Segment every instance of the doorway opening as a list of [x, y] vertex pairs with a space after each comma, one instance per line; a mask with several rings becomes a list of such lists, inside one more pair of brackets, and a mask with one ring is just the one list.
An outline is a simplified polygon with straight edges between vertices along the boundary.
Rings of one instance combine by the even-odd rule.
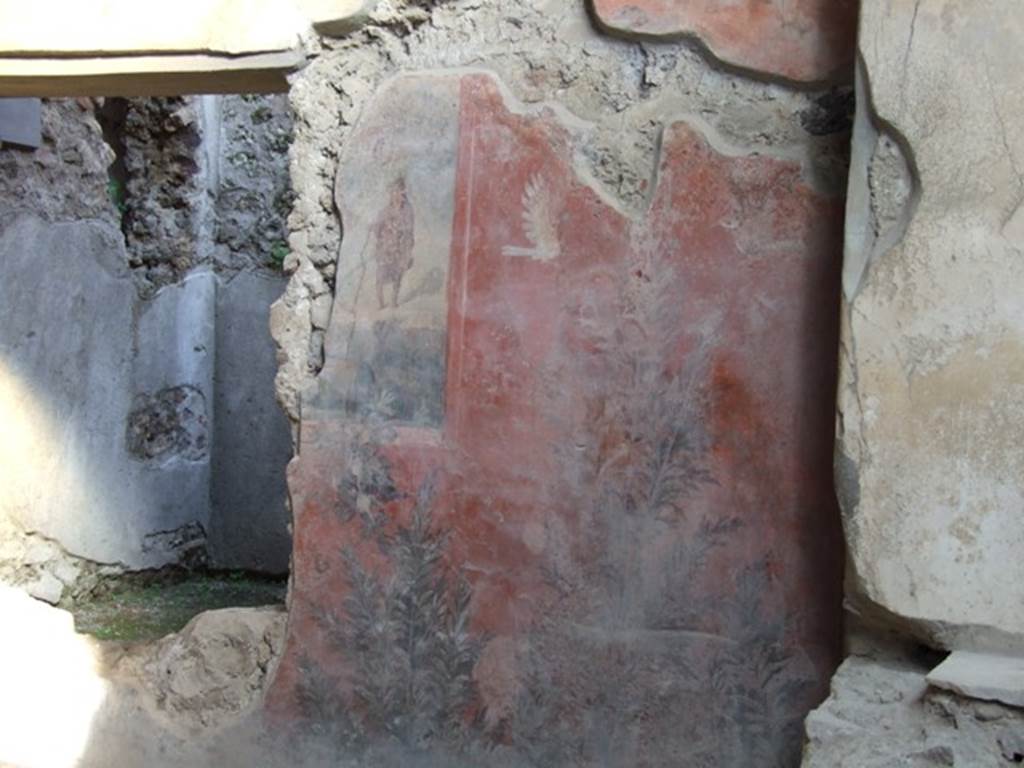
[[[200, 653], [210, 637], [235, 637], [242, 654], [234, 692], [204, 719], [236, 714], [255, 701], [283, 639], [291, 538], [285, 469], [292, 455], [291, 425], [275, 399], [276, 350], [269, 329], [270, 306], [285, 290], [286, 218], [292, 203], [287, 157], [292, 128], [286, 95], [203, 96], [19, 100], [38, 130], [0, 144], [0, 413], [8, 427], [0, 444], [0, 583], [71, 614], [76, 642], [88, 642], [109, 669], [162, 669], [170, 681], [189, 670], [182, 653]], [[26, 629], [43, 613], [24, 612]], [[142, 687], [158, 685], [150, 673]], [[186, 701], [179, 708], [199, 717]]]

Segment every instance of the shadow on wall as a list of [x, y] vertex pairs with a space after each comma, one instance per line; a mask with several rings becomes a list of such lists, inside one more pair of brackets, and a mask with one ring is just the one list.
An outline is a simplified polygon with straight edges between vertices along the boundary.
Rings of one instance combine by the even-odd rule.
[[[6, 522], [58, 544], [71, 555], [121, 570], [155, 568], [174, 563], [285, 573], [290, 553], [284, 469], [292, 453], [288, 425], [273, 396], [274, 352], [265, 323], [269, 306], [281, 288], [281, 280], [246, 274], [222, 282], [210, 271], [198, 271], [141, 303], [134, 290], [120, 233], [110, 224], [95, 221], [55, 224], [27, 215], [14, 215], [0, 227], [0, 250], [7, 278], [0, 287], [0, 363], [3, 367], [4, 454], [0, 506]], [[54, 603], [61, 595], [57, 581], [44, 597]], [[10, 552], [0, 552], [0, 562], [18, 558]]]
[[[212, 302], [211, 286], [193, 283], [181, 302], [140, 311], [130, 278], [121, 234], [109, 224], [96, 221], [52, 224], [29, 215], [17, 215], [5, 221], [0, 234], [5, 279], [0, 288], [0, 359], [10, 383], [5, 409], [20, 411], [24, 444], [10, 447], [16, 455], [15, 464], [5, 463], [4, 472], [18, 465], [18, 474], [0, 488], [0, 508], [22, 528], [59, 543], [71, 555], [125, 569], [158, 567], [180, 559], [191, 542], [176, 540], [175, 532], [207, 526], [205, 511], [209, 483], [208, 402], [202, 377], [207, 331], [201, 326], [165, 345], [168, 334], [177, 336], [192, 314]], [[183, 404], [195, 429], [182, 443], [183, 452], [152, 438], [166, 415], [159, 402], [136, 398], [136, 394], [157, 393], [186, 384], [194, 395]], [[139, 359], [138, 335], [154, 333], [147, 354]], [[30, 397], [35, 407], [24, 407]]]
[[[121, 562], [135, 558], [143, 564], [143, 503], [150, 501], [138, 494], [137, 479], [126, 474], [122, 430], [111, 430], [110, 424], [126, 425], [131, 399], [128, 389], [132, 322], [131, 301], [119, 279], [117, 235], [101, 224], [49, 225], [25, 216], [5, 223], [0, 234], [0, 249], [9, 278], [5, 280], [0, 314], [5, 332], [0, 347], [0, 419], [4, 425], [0, 446], [0, 511], [26, 530], [44, 530], [50, 535], [68, 532], [64, 547], [101, 562]], [[66, 255], [70, 250], [81, 268], [71, 271]], [[121, 542], [135, 538], [135, 552], [126, 553]], [[52, 264], [53, 271], [38, 268], [39, 262]], [[33, 312], [26, 301], [43, 309]]]
[[[73, 616], [29, 597], [20, 590], [0, 585], [0, 766], [7, 768], [123, 768], [151, 766], [265, 765], [257, 751], [258, 738], [243, 724], [220, 734], [214, 728], [200, 738], [162, 712], [165, 696], [188, 697], [181, 680], [193, 682], [207, 707], [222, 700], [238, 665], [249, 658], [236, 647], [240, 635], [237, 626], [207, 642], [220, 648], [222, 664], [214, 667], [191, 664], [195, 659], [171, 657], [166, 673], [167, 694], [137, 691], [138, 678], [154, 673], [128, 667], [126, 676], [112, 669], [125, 649], [119, 644], [102, 644], [91, 637], [75, 633]], [[85, 501], [102, 509], [104, 499], [122, 480], [75, 447], [77, 424], [59, 416], [51, 393], [26, 381], [4, 361], [0, 365], [0, 490], [27, 498], [57, 489], [73, 503]], [[258, 681], [262, 681], [279, 648], [268, 635], [253, 642], [259, 647]], [[100, 535], [110, 535], [116, 522], [99, 515], [88, 519]], [[0, 556], [4, 556], [4, 542], [0, 541]]]

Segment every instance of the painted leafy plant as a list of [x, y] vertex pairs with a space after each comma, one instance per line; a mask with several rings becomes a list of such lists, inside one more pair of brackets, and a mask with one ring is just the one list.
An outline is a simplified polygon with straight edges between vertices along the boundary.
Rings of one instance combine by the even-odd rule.
[[473, 673], [485, 640], [470, 627], [471, 589], [465, 577], [445, 561], [449, 534], [434, 521], [436, 497], [433, 479], [426, 480], [418, 490], [406, 522], [395, 521], [384, 507], [394, 501], [405, 501], [392, 481], [386, 461], [371, 443], [360, 443], [350, 464], [353, 469], [342, 482], [340, 517], [358, 523], [358, 540], [375, 548], [378, 556], [367, 558], [357, 546], [348, 545], [342, 554], [348, 591], [339, 605], [320, 612], [317, 617], [333, 650], [346, 661], [347, 678], [329, 681], [315, 664], [303, 670], [299, 696], [303, 711], [314, 720], [333, 721], [320, 727], [348, 746], [367, 746], [380, 739], [391, 739], [412, 750], [427, 750], [438, 745], [456, 749], [471, 738], [474, 726], [479, 725], [482, 711]]
[[[765, 607], [770, 584], [765, 567], [733, 562], [743, 553], [730, 550], [747, 525], [739, 512], [708, 504], [705, 492], [727, 479], [713, 476], [713, 452], [706, 421], [712, 409], [708, 370], [719, 318], [705, 316], [699, 329], [687, 322], [686, 284], [665, 248], [640, 242], [617, 285], [618, 295], [598, 313], [569, 308], [583, 326], [570, 367], [552, 372], [552, 419], [569, 410], [560, 395], [566, 376], [581, 383], [572, 394], [581, 401], [568, 443], [555, 447], [564, 471], [577, 487], [582, 544], [561, 553], [548, 565], [549, 584], [562, 596], [563, 610], [545, 629], [531, 660], [522, 703], [511, 730], [521, 754], [540, 756], [528, 764], [580, 765], [636, 766], [656, 755], [687, 766], [786, 765], [801, 740], [793, 734], [812, 676], [786, 640], [785, 623]], [[711, 572], [728, 574], [715, 585]], [[735, 596], [728, 597], [729, 583], [735, 581]]]

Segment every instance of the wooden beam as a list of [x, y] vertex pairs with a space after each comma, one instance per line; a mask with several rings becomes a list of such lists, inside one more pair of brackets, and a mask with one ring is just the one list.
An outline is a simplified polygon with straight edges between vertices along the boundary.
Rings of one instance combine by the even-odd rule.
[[306, 60], [302, 50], [232, 57], [200, 54], [177, 55], [110, 56], [90, 58], [54, 58], [20, 57], [0, 58], [0, 97], [149, 96], [162, 96], [205, 93], [267, 93], [288, 91], [287, 75], [301, 68]]

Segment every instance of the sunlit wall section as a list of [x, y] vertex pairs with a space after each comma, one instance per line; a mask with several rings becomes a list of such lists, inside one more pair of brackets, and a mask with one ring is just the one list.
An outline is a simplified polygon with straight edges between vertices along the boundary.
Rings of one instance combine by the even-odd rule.
[[[209, 464], [205, 433], [207, 417], [203, 386], [171, 388], [162, 371], [200, 365], [181, 357], [213, 354], [204, 338], [210, 333], [201, 323], [192, 332], [187, 346], [153, 343], [160, 353], [139, 354], [139, 328], [161, 327], [174, 336], [214, 299], [211, 281], [199, 279], [153, 301], [141, 303], [130, 276], [120, 231], [96, 221], [56, 224], [21, 214], [0, 222], [0, 423], [0, 524], [56, 542], [71, 555], [101, 563], [137, 568], [159, 566], [178, 557], [177, 547], [205, 525]], [[187, 412], [192, 430], [173, 421]], [[9, 537], [0, 537], [8, 548], [19, 545]]]

